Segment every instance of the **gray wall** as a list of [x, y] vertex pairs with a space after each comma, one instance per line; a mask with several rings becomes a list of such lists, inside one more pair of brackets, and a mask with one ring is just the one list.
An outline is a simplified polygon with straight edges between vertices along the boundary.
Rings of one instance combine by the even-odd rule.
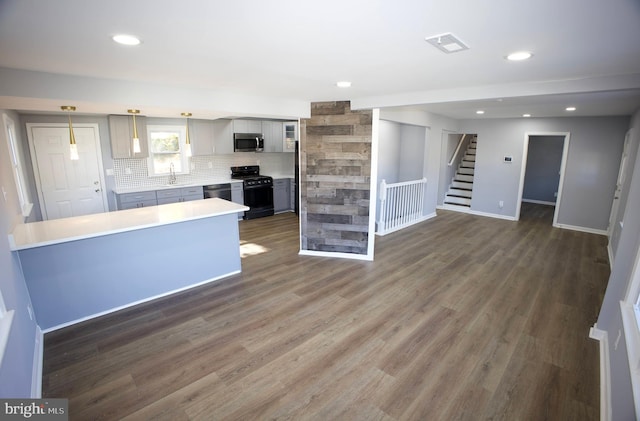
[[558, 190], [560, 178], [560, 171], [562, 159], [564, 136], [530, 136], [529, 141], [523, 195], [523, 200], [529, 200], [555, 203], [556, 199], [555, 194]]
[[[380, 120], [379, 125], [378, 154], [378, 167], [377, 182], [378, 188], [383, 178], [387, 184], [422, 179], [424, 170], [425, 162], [426, 127], [399, 123], [391, 121]], [[376, 200], [376, 221], [380, 213], [380, 200]]]
[[[629, 122], [629, 117], [583, 117], [579, 118], [565, 118], [466, 120], [460, 122], [460, 132], [478, 133], [478, 145], [472, 210], [484, 213], [516, 217], [525, 133], [541, 135], [551, 132], [570, 132], [571, 137], [564, 183], [562, 201], [559, 205], [558, 224], [592, 230], [607, 230], [608, 223], [624, 138]], [[503, 156], [513, 156], [513, 162], [509, 164], [503, 163]], [[499, 201], [504, 201], [504, 208], [499, 208]]]
[[384, 179], [388, 183], [396, 183], [399, 179], [400, 146], [401, 128], [400, 124], [388, 121], [382, 120], [379, 123], [378, 158], [378, 171], [377, 175], [378, 181], [378, 185]]
[[424, 151], [424, 156], [422, 176], [427, 178], [427, 190], [425, 196], [425, 201], [423, 211], [423, 215], [429, 215], [435, 213], [438, 202], [438, 193], [441, 177], [442, 139], [443, 134], [454, 132], [458, 132], [458, 121], [427, 112], [416, 110], [410, 110], [402, 108], [388, 108], [380, 110], [380, 118], [386, 120], [426, 128], [425, 135], [426, 141]]
[[631, 382], [624, 335], [620, 335], [620, 342], [616, 344], [616, 338], [623, 329], [621, 316], [620, 301], [624, 299], [627, 290], [630, 283], [636, 258], [640, 252], [640, 213], [637, 208], [640, 203], [640, 161], [637, 157], [640, 140], [640, 110], [635, 113], [631, 123], [632, 132], [632, 143], [636, 152], [633, 160], [633, 172], [627, 176], [630, 180], [628, 188], [623, 190], [624, 202], [624, 227], [621, 233], [617, 253], [615, 258], [597, 323], [598, 328], [607, 332], [608, 338], [611, 375], [611, 389], [613, 420], [626, 420], [635, 419]]
[[423, 178], [423, 169], [425, 158], [425, 127], [402, 124], [401, 127], [399, 166], [399, 182], [417, 180]]
[[[30, 299], [17, 254], [9, 250], [7, 236], [12, 230], [15, 223], [21, 219], [21, 215], [16, 188], [11, 168], [6, 132], [2, 123], [3, 128], [0, 135], [0, 183], [7, 193], [6, 200], [0, 200], [0, 235], [3, 239], [0, 244], [0, 288], [7, 310], [16, 310], [5, 354], [0, 369], [0, 398], [30, 397], [33, 372], [34, 354], [36, 350], [36, 335], [37, 327], [35, 321], [31, 319], [28, 309], [31, 305]], [[19, 119], [17, 113], [0, 109], [0, 113], [5, 113], [15, 121], [17, 136], [21, 136], [23, 131], [19, 124]]]

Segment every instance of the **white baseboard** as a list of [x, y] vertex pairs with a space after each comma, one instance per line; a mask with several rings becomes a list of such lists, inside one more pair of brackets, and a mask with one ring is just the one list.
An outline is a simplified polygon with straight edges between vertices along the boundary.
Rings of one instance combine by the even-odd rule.
[[584, 227], [583, 227], [557, 223], [553, 225], [554, 227], [559, 228], [571, 230], [588, 233], [607, 236], [608, 234], [607, 230], [602, 230]]
[[512, 221], [517, 221], [518, 219], [513, 216], [505, 215], [490, 213], [482, 212], [469, 209], [465, 209], [460, 207], [449, 207], [446, 205], [439, 205], [436, 209], [450, 210], [457, 211], [463, 213], [486, 217], [491, 217], [491, 218], [507, 220]]
[[600, 369], [600, 421], [612, 421], [611, 392], [611, 381], [608, 338], [607, 332], [598, 328], [596, 323], [589, 331], [589, 337], [598, 341], [599, 341]]
[[40, 399], [42, 395], [43, 360], [44, 356], [44, 335], [40, 327], [36, 325], [36, 332], [32, 371], [31, 394], [31, 398], [36, 399]]
[[524, 199], [523, 197], [522, 202], [524, 202], [538, 204], [554, 206], [556, 205], [556, 202], [544, 201], [529, 199]]
[[409, 224], [403, 225], [386, 231], [381, 233], [376, 231], [376, 233], [375, 234], [379, 236], [383, 236], [403, 229], [436, 217], [438, 215], [434, 212], [428, 215], [424, 215], [418, 219], [414, 221], [413, 221]]
[[309, 256], [323, 257], [340, 258], [344, 258], [349, 259], [360, 260], [373, 261], [373, 255], [367, 255], [347, 253], [337, 252], [330, 252], [307, 250], [300, 250], [298, 255]]

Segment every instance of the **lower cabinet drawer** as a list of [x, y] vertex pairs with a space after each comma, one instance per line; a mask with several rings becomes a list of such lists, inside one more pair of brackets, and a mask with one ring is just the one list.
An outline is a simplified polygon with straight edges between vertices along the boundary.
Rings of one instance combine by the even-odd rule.
[[172, 203], [176, 203], [181, 201], [180, 198], [181, 200], [180, 196], [175, 196], [177, 197], [166, 197], [158, 198], [157, 203], [159, 205]]
[[146, 201], [134, 202], [129, 202], [120, 204], [118, 208], [120, 210], [132, 209], [151, 206], [155, 206], [158, 204], [156, 200], [144, 200]]

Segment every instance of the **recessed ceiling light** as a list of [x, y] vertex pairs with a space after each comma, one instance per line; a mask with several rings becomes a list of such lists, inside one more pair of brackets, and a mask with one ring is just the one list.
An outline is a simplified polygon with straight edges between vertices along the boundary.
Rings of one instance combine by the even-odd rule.
[[529, 52], [525, 51], [518, 51], [520, 52], [516, 52], [509, 54], [506, 58], [507, 60], [514, 61], [519, 61], [526, 60], [532, 57], [533, 54]]
[[483, 110], [478, 110], [477, 109], [476, 114], [481, 115], [485, 113]]
[[576, 110], [576, 107], [574, 106], [569, 106], [571, 107], [567, 107], [566, 110], [566, 111], [570, 111], [571, 112]]
[[524, 114], [521, 116], [526, 118], [531, 117], [531, 114]]
[[336, 83], [336, 86], [342, 88], [347, 88], [351, 87], [351, 82], [349, 81], [340, 81]]
[[112, 40], [119, 44], [131, 46], [139, 45], [141, 43], [140, 39], [132, 35], [120, 34], [121, 35], [116, 35], [112, 37]]

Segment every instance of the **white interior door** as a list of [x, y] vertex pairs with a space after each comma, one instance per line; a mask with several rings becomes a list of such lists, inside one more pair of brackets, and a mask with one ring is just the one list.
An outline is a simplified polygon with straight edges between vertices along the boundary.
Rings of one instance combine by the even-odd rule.
[[71, 161], [69, 150], [69, 126], [39, 125], [30, 125], [29, 133], [32, 156], [40, 200], [40, 206], [44, 220], [98, 213], [106, 211], [106, 198], [103, 191], [103, 185], [99, 135], [97, 126], [74, 126], [74, 132], [79, 154], [79, 160]]
[[625, 138], [617, 182], [610, 216], [608, 231], [608, 237], [611, 239], [615, 231], [622, 228], [620, 227], [616, 227], [616, 221], [618, 216], [620, 197], [626, 176], [628, 155], [629, 154], [630, 132], [628, 131]]

